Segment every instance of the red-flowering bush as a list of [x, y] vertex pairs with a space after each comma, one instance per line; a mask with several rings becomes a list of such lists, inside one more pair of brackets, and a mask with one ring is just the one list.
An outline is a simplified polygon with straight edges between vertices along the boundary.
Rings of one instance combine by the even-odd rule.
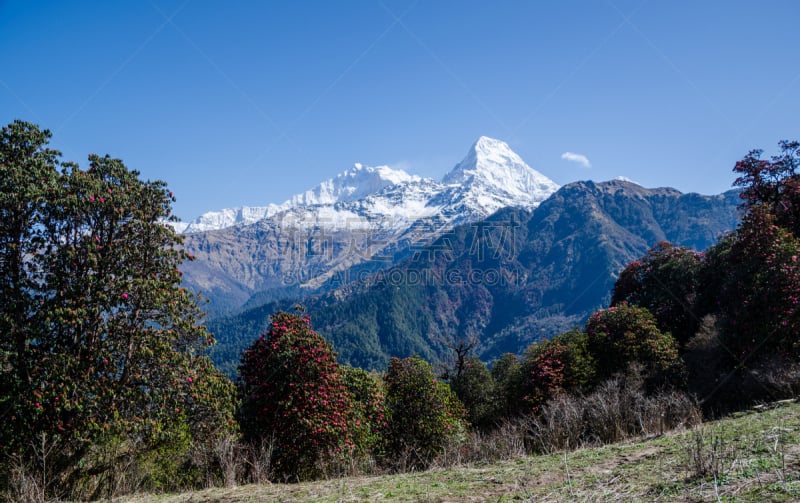
[[800, 228], [800, 143], [782, 141], [780, 154], [768, 160], [761, 159], [761, 150], [754, 150], [736, 164], [734, 170], [739, 176], [734, 184], [743, 188], [741, 195], [746, 213], [737, 229], [706, 252], [702, 262], [698, 292], [701, 315], [710, 314], [707, 327], [690, 342], [691, 353], [687, 355], [692, 385], [701, 390], [706, 407], [717, 410], [733, 409], [756, 401], [773, 400], [793, 395], [797, 384], [795, 368], [800, 355]]
[[709, 283], [707, 294], [721, 318], [723, 341], [738, 366], [759, 355], [777, 351], [779, 356], [800, 357], [800, 264], [800, 242], [790, 231], [777, 225], [776, 218], [763, 206], [754, 206], [736, 231], [710, 251], [705, 266]]
[[314, 476], [319, 462], [354, 448], [352, 426], [356, 420], [353, 415], [353, 404], [342, 378], [331, 346], [324, 338], [312, 330], [309, 317], [280, 311], [272, 317], [269, 330], [244, 352], [239, 370], [243, 392], [240, 422], [245, 439], [253, 442], [272, 441], [274, 449], [272, 463], [278, 477], [300, 479]]
[[565, 355], [568, 348], [557, 342], [545, 342], [533, 345], [528, 348], [523, 366], [523, 394], [522, 399], [526, 410], [537, 413], [541, 406], [563, 390], [563, 386], [565, 378]]
[[757, 206], [763, 206], [775, 219], [775, 223], [793, 233], [796, 237], [800, 237], [800, 172], [800, 141], [782, 141], [778, 143], [782, 152], [768, 160], [761, 159], [762, 150], [753, 150], [734, 166], [734, 170], [739, 176], [733, 184], [743, 188], [741, 196], [744, 201], [744, 207], [749, 210]]
[[431, 365], [417, 356], [403, 359], [392, 358], [385, 379], [387, 390], [386, 402], [389, 415], [389, 423], [385, 439], [387, 446], [387, 454], [391, 456], [409, 456], [408, 463], [415, 467], [425, 467], [440, 453], [447, 444], [465, 433], [466, 427], [464, 420], [465, 414], [463, 406], [447, 384], [437, 380], [434, 376]]
[[538, 412], [542, 405], [561, 392], [580, 392], [594, 387], [597, 383], [595, 379], [596, 372], [594, 360], [588, 348], [588, 337], [586, 333], [575, 330], [558, 335], [554, 339], [532, 344], [527, 348], [521, 368], [521, 376], [522, 380], [520, 396], [522, 409], [529, 412]]

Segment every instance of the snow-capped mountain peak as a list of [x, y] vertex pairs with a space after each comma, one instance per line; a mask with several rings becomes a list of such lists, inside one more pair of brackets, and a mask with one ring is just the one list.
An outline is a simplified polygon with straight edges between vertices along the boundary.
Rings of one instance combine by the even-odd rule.
[[375, 193], [388, 186], [411, 181], [418, 181], [420, 177], [410, 175], [402, 169], [394, 169], [387, 166], [368, 167], [357, 162], [352, 168], [334, 177], [303, 193], [294, 196], [282, 205], [283, 207], [304, 206], [323, 204], [333, 204], [358, 200]]
[[514, 201], [516, 206], [535, 207], [559, 188], [557, 184], [528, 165], [503, 141], [482, 136], [472, 146], [463, 160], [452, 169], [443, 179], [443, 183], [449, 186], [460, 186], [466, 192], [465, 197], [482, 207], [487, 212], [492, 212], [504, 206], [508, 206], [508, 201]]
[[477, 222], [506, 207], [533, 209], [558, 189], [558, 185], [531, 168], [502, 141], [481, 137], [474, 143], [467, 155], [441, 182], [428, 178], [421, 178], [387, 166], [367, 167], [360, 164], [281, 204], [208, 213], [186, 228], [185, 233], [216, 229], [221, 231], [187, 237], [186, 246], [198, 252], [187, 277], [202, 291], [218, 290], [222, 296], [243, 295], [242, 302], [253, 293], [294, 284], [306, 289], [324, 288], [325, 283], [351, 282], [348, 271], [359, 264], [359, 274], [377, 270], [429, 243], [457, 225]]
[[481, 136], [472, 146], [463, 160], [458, 164], [445, 177], [443, 181], [448, 184], [462, 183], [477, 175], [495, 178], [504, 175], [510, 175], [513, 179], [513, 172], [523, 170], [530, 169], [518, 155], [510, 149], [507, 143], [484, 136]]

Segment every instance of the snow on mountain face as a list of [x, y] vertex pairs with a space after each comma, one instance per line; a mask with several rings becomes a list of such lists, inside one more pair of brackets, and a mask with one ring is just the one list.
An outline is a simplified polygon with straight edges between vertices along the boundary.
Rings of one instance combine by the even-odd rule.
[[316, 187], [304, 193], [293, 196], [284, 206], [308, 206], [324, 204], [333, 204], [358, 200], [375, 193], [388, 186], [414, 181], [419, 181], [420, 177], [410, 175], [401, 169], [393, 169], [387, 166], [365, 167], [357, 162], [353, 168], [338, 175], [334, 178], [327, 180]]
[[378, 227], [404, 228], [417, 220], [440, 216], [452, 224], [483, 218], [504, 207], [534, 208], [559, 188], [556, 183], [531, 168], [504, 142], [481, 136], [470, 149], [466, 157], [445, 176], [441, 183], [409, 174], [404, 171], [386, 166], [366, 167], [359, 164], [305, 192], [294, 196], [280, 205], [235, 208], [206, 213], [190, 223], [178, 222], [172, 224], [178, 232], [192, 233], [250, 224], [269, 218], [292, 227], [324, 226], [337, 228], [362, 226], [369, 222], [381, 221]]
[[205, 213], [196, 219], [190, 222], [178, 222], [170, 223], [177, 232], [191, 233], [222, 229], [239, 224], [251, 224], [273, 215], [279, 212], [281, 207], [277, 205], [272, 204], [262, 207], [250, 207], [232, 208], [209, 212]]
[[280, 205], [271, 204], [267, 206], [234, 208], [208, 212], [189, 223], [181, 222], [171, 223], [177, 232], [191, 233], [222, 229], [236, 225], [246, 225], [254, 223], [292, 208], [322, 205], [329, 205], [361, 199], [388, 186], [421, 180], [419, 176], [413, 176], [400, 169], [393, 169], [387, 166], [365, 167], [357, 163], [354, 167], [332, 178], [305, 192], [294, 196]]
[[482, 136], [476, 142], [465, 157], [442, 181], [447, 185], [456, 185], [463, 190], [465, 198], [489, 214], [505, 206], [535, 207], [559, 188], [557, 184], [529, 166], [503, 141]]

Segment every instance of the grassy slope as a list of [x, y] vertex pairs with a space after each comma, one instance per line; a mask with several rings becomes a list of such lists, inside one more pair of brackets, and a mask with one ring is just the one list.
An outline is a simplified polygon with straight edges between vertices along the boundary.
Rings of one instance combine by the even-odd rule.
[[[800, 501], [800, 403], [784, 403], [762, 412], [752, 412], [719, 421], [707, 423], [697, 429], [653, 438], [566, 453], [530, 457], [482, 465], [473, 465], [408, 474], [337, 479], [298, 484], [277, 484], [208, 490], [177, 495], [127, 497], [120, 500], [142, 503], [157, 502], [356, 501], [419, 501], [442, 502], [467, 501], [668, 501]], [[704, 476], [696, 475], [701, 464], [711, 470]]]

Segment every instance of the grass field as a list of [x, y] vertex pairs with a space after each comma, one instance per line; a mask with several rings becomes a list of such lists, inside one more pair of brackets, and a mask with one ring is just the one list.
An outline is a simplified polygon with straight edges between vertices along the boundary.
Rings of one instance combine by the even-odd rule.
[[489, 464], [475, 464], [408, 474], [342, 478], [295, 484], [250, 485], [231, 488], [219, 488], [174, 495], [145, 495], [116, 499], [137, 503], [301, 501], [345, 502], [352, 501], [449, 502], [494, 501], [718, 501], [733, 502], [800, 501], [800, 403], [782, 402], [763, 409], [708, 423], [688, 431], [674, 432], [663, 436], [558, 454], [527, 457]]

